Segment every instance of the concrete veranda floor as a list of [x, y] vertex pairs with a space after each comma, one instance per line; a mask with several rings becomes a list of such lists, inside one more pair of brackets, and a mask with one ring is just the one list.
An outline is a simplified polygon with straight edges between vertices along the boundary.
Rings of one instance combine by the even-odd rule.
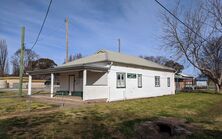
[[34, 94], [36, 95], [32, 95], [31, 98], [32, 99], [36, 101], [52, 104], [60, 105], [66, 107], [81, 107], [89, 105], [90, 104], [86, 102], [84, 101], [83, 101], [81, 97], [71, 96], [55, 96], [52, 98], [51, 99], [50, 94]]

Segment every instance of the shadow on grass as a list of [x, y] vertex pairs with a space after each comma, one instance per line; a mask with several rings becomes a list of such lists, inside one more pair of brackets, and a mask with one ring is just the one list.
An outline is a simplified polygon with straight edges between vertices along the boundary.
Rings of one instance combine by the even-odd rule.
[[157, 117], [152, 117], [154, 118], [139, 119], [132, 120], [123, 122], [119, 124], [118, 125], [118, 129], [126, 138], [135, 137], [135, 125], [142, 123], [146, 121], [151, 121], [157, 119]]
[[207, 94], [218, 95], [222, 95], [222, 93], [218, 93], [213, 90], [194, 90], [190, 91], [182, 91], [178, 92], [178, 94], [189, 93], [194, 93]]
[[19, 118], [19, 117], [9, 119], [1, 120], [0, 121], [0, 138], [33, 138], [31, 137], [38, 138], [72, 138], [74, 137], [79, 138], [77, 137], [84, 138], [107, 138], [111, 137], [111, 133], [110, 135], [108, 128], [110, 128], [102, 122], [103, 118], [99, 113], [93, 112], [88, 112], [87, 115], [82, 116], [78, 117], [72, 117], [71, 115], [67, 115], [62, 112], [56, 112], [58, 113], [53, 113], [45, 115], [32, 116]]
[[222, 131], [216, 130], [201, 130], [199, 131], [194, 133], [194, 134], [188, 137], [191, 139], [221, 139], [222, 137]]
[[[137, 119], [123, 122], [118, 125], [119, 127], [118, 129], [125, 138], [137, 138], [138, 136], [135, 130], [136, 125], [138, 125], [147, 121], [153, 121], [159, 118], [155, 117], [152, 117], [154, 118], [144, 119]], [[221, 139], [222, 137], [222, 131], [216, 130], [208, 130], [200, 128], [193, 130], [191, 135], [186, 135], [185, 138], [194, 139]], [[146, 134], [151, 134], [147, 132]], [[171, 136], [174, 138], [176, 136]], [[182, 135], [182, 138], [184, 138], [184, 135], [183, 137]], [[180, 137], [176, 137], [177, 138], [181, 138]]]
[[[113, 124], [108, 124], [104, 122], [108, 115], [101, 114], [94, 111], [90, 111], [85, 115], [77, 117], [74, 117], [70, 115], [65, 115], [64, 113], [60, 112], [44, 115], [35, 116], [31, 117], [16, 118], [3, 120], [0, 121], [0, 138], [9, 138], [13, 137], [26, 138], [32, 137], [39, 138], [70, 138], [74, 137], [87, 138], [136, 138], [135, 126], [141, 123], [148, 121], [152, 121], [158, 119], [157, 117], [154, 117], [142, 119], [137, 119], [125, 121], [112, 125]], [[215, 130], [209, 130], [199, 129], [187, 138], [201, 138], [205, 139], [212, 138], [218, 138], [218, 139], [222, 137], [222, 132]]]

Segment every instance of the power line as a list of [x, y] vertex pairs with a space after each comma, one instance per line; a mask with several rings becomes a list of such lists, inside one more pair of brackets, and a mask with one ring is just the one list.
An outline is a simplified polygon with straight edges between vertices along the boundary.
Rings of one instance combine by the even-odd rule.
[[32, 47], [31, 46], [31, 51], [37, 43], [38, 41], [43, 28], [46, 20], [51, 6], [52, 0], [50, 0], [46, 13], [46, 15], [45, 16], [42, 24], [40, 30], [34, 43]]
[[211, 42], [208, 41], [199, 34], [196, 32], [181, 20], [169, 10], [157, 0], [153, 0], [158, 4], [172, 16], [182, 24], [195, 34], [199, 37], [203, 39], [205, 41], [209, 43]]

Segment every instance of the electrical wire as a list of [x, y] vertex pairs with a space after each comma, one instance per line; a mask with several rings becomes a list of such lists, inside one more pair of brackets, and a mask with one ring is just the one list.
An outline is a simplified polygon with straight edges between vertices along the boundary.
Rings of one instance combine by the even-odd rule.
[[205, 41], [209, 43], [211, 43], [199, 34], [196, 32], [181, 20], [174, 14], [168, 9], [157, 0], [153, 0], [165, 10], [172, 16], [187, 28], [199, 37], [203, 39]]
[[31, 50], [34, 48], [38, 41], [41, 33], [43, 29], [45, 23], [48, 16], [49, 11], [52, 3], [52, 0], [50, 0], [46, 13], [42, 24], [40, 30], [34, 43], [32, 47], [31, 46]]

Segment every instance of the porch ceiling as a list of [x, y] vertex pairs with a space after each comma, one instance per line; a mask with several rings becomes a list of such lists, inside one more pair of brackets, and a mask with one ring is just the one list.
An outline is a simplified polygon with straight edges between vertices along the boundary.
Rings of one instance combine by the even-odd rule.
[[110, 68], [102, 66], [83, 65], [77, 65], [73, 66], [59, 67], [58, 67], [46, 69], [40, 70], [28, 71], [27, 74], [32, 75], [48, 74], [53, 73], [60, 73], [68, 71], [75, 71], [87, 69], [90, 70], [105, 71], [106, 71]]

